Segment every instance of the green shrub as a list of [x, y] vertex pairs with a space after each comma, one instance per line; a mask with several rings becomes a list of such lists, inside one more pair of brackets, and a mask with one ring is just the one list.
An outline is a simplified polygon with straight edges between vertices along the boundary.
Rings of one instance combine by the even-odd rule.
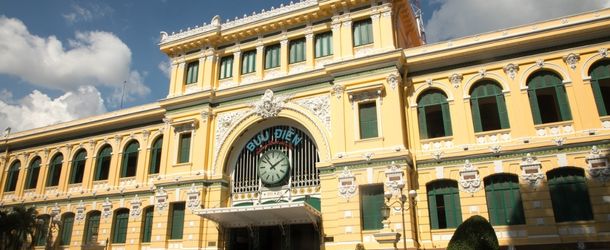
[[498, 240], [494, 230], [490, 223], [483, 217], [475, 215], [463, 222], [456, 230], [448, 245], [447, 250], [499, 250], [499, 245]]

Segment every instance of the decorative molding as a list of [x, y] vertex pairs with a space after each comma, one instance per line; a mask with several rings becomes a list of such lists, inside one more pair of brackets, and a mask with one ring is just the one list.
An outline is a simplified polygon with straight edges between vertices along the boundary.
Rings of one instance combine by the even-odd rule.
[[567, 64], [568, 64], [570, 68], [574, 70], [576, 68], [577, 64], [578, 63], [580, 59], [580, 55], [578, 54], [571, 53], [563, 57], [563, 61]]
[[330, 95], [321, 95], [310, 98], [304, 99], [300, 99], [295, 101], [298, 105], [302, 106], [313, 113], [313, 114], [323, 122], [328, 131], [331, 131], [330, 103]]
[[136, 194], [133, 199], [130, 203], [131, 207], [130, 212], [130, 216], [133, 217], [138, 217], [141, 215], [142, 209], [142, 202], [137, 194]]
[[497, 154], [499, 154], [501, 151], [501, 145], [495, 144], [497, 145], [493, 145], [488, 148], [490, 149], [492, 153]]
[[545, 62], [544, 59], [538, 59], [535, 61], [535, 65], [539, 68], [541, 68], [545, 66]]
[[109, 199], [107, 196], [103, 204], [102, 205], [102, 216], [106, 219], [111, 215], [112, 211], [112, 203]]
[[241, 110], [243, 111], [237, 111], [222, 113], [218, 114], [216, 121], [215, 138], [215, 146], [214, 159], [216, 159], [221, 146], [229, 133], [231, 128], [233, 124], [246, 114], [248, 112]]
[[155, 193], [155, 210], [159, 211], [160, 212], [164, 210], [168, 205], [167, 206], [168, 200], [167, 202], [168, 196], [168, 195], [166, 191], [165, 191], [163, 187], [160, 187]]
[[460, 176], [460, 181], [459, 179], [460, 186], [464, 189], [462, 190], [472, 194], [478, 191], [482, 187], [481, 182], [482, 183], [480, 178], [478, 169], [468, 160], [466, 160], [462, 168], [459, 172]]
[[393, 73], [387, 76], [386, 80], [391, 88], [394, 90], [399, 86], [402, 81], [401, 77], [399, 74]]
[[608, 49], [606, 48], [600, 48], [598, 51], [599, 57], [600, 55], [603, 59], [604, 58], [608, 56]]
[[334, 84], [332, 88], [332, 91], [331, 91], [334, 96], [336, 96], [337, 99], [340, 99], [343, 94], [345, 89], [344, 89], [343, 85], [338, 84]]
[[463, 79], [463, 77], [462, 75], [457, 73], [454, 73], [448, 77], [449, 81], [453, 84], [454, 88], [458, 88], [460, 85]]
[[356, 180], [355, 175], [349, 170], [347, 166], [343, 169], [342, 173], [339, 174], [338, 179], [338, 188], [339, 196], [348, 200], [356, 194], [357, 186], [358, 186]]
[[607, 155], [602, 153], [600, 149], [596, 145], [591, 148], [590, 154], [586, 156], [586, 161], [588, 165], [588, 172], [591, 177], [596, 180], [601, 182], [605, 182], [610, 179], [610, 168]]
[[392, 195], [396, 197], [396, 196], [400, 196], [401, 192], [401, 185], [404, 189], [405, 182], [404, 181], [404, 172], [401, 170], [400, 165], [395, 163], [395, 161], [391, 161], [393, 162], [389, 165], [388, 165], [386, 170], [385, 171], [386, 180], [385, 181], [386, 190], [389, 190]]
[[519, 70], [519, 65], [517, 64], [509, 63], [503, 67], [503, 71], [513, 80], [514, 80]]
[[61, 208], [59, 207], [58, 203], [55, 203], [53, 207], [51, 208], [51, 212], [50, 214], [53, 220], [56, 221], [60, 221]]
[[203, 123], [207, 123], [208, 119], [212, 116], [213, 116], [213, 114], [211, 110], [205, 110], [200, 113], [201, 117], [201, 120]]
[[563, 145], [567, 139], [564, 137], [556, 136], [558, 137], [554, 137], [552, 140], [556, 145], [560, 147], [563, 146]]
[[80, 201], [76, 208], [75, 219], [75, 220], [80, 221], [84, 220], [85, 218], [85, 211], [86, 207], [83, 201], [84, 200], [80, 200]]
[[364, 159], [368, 162], [371, 161], [371, 160], [375, 154], [372, 152], [368, 152], [366, 153], [365, 153], [362, 155]]
[[381, 100], [382, 90], [380, 89], [373, 89], [375, 90], [370, 90], [357, 92], [353, 92], [349, 94], [349, 99], [352, 105], [352, 110], [354, 107], [355, 103], [362, 102], [360, 101], [373, 100], [377, 99], [380, 101], [379, 103], [381, 106]]
[[522, 162], [520, 163], [520, 167], [522, 170], [521, 178], [526, 181], [530, 186], [535, 188], [540, 184], [542, 179], [544, 179], [544, 175], [541, 171], [542, 165], [537, 159], [537, 157], [533, 156], [529, 153], [525, 156], [527, 157], [522, 158]]
[[191, 186], [191, 187], [187, 192], [187, 201], [186, 206], [192, 210], [190, 211], [200, 208], [201, 202], [201, 198], [200, 189], [199, 191], [193, 182]]
[[174, 134], [177, 134], [185, 132], [190, 132], [195, 131], [198, 125], [197, 120], [195, 119], [193, 119], [188, 121], [178, 122], [171, 125], [174, 127]]
[[444, 152], [439, 150], [435, 151], [431, 153], [434, 159], [438, 162], [440, 162], [442, 158], [442, 156]]
[[487, 70], [483, 68], [481, 69], [479, 69], [477, 75], [481, 78], [482, 78], [486, 77], [487, 73]]
[[177, 33], [172, 32], [171, 36], [166, 32], [160, 32], [161, 39], [159, 43], [164, 44], [189, 37], [195, 36], [209, 32], [225, 30], [236, 27], [249, 24], [276, 17], [280, 15], [317, 5], [319, 0], [304, 0], [302, 1], [292, 2], [286, 5], [282, 4], [277, 8], [273, 7], [269, 10], [263, 10], [259, 13], [253, 12], [251, 16], [245, 15], [241, 18], [237, 18], [233, 20], [226, 20], [223, 24], [219, 15], [214, 16], [209, 24], [205, 23], [201, 26], [196, 26], [193, 28], [188, 27], [186, 31], [181, 30]]
[[272, 117], [276, 117], [280, 111], [285, 107], [286, 101], [291, 98], [288, 96], [274, 96], [274, 92], [268, 88], [264, 94], [259, 101], [253, 102], [250, 107], [253, 109], [254, 113], [264, 119], [270, 118]]

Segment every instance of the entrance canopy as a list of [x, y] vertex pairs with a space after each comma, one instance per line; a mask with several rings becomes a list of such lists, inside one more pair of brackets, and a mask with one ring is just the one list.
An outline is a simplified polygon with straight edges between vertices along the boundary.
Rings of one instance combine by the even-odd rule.
[[279, 225], [298, 224], [313, 223], [316, 227], [321, 217], [321, 213], [310, 205], [302, 201], [297, 202], [281, 203], [239, 207], [209, 208], [200, 210], [195, 213], [205, 218], [213, 221], [226, 228], [233, 228], [253, 226], [262, 226]]

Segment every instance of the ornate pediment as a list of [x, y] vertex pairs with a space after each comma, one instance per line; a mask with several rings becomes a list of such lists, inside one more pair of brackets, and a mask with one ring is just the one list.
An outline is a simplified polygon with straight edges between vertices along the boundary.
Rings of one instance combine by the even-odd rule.
[[267, 89], [264, 94], [259, 101], [253, 102], [251, 105], [254, 113], [264, 119], [272, 117], [276, 117], [281, 110], [284, 109], [285, 103], [289, 100], [289, 96], [280, 96], [274, 95], [274, 91]]

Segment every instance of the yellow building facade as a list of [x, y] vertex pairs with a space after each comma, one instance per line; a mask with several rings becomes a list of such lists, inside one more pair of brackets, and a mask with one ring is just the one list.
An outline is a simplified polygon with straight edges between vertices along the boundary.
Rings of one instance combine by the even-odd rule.
[[216, 15], [209, 23], [176, 33], [161, 33], [160, 49], [172, 60], [168, 97], [157, 102], [71, 122], [10, 134], [0, 143], [2, 174], [0, 194], [4, 208], [19, 204], [36, 207], [40, 218], [49, 226], [50, 236], [33, 239], [40, 250], [47, 244], [63, 249], [318, 249], [445, 249], [457, 226], [472, 215], [481, 215], [492, 222], [501, 246], [516, 249], [566, 247], [594, 249], [610, 244], [610, 198], [606, 182], [610, 176], [607, 153], [610, 134], [610, 61], [609, 57], [610, 9], [603, 10], [427, 45], [421, 41], [419, 24], [406, 0], [303, 0], [233, 20], [223, 20]]

